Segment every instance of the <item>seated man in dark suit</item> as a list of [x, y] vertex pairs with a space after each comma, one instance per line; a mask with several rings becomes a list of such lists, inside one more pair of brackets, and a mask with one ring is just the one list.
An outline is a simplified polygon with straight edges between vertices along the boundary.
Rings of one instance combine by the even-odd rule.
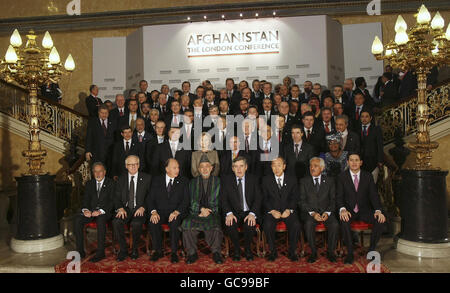
[[353, 249], [351, 229], [350, 225], [352, 221], [362, 220], [373, 225], [370, 241], [369, 251], [374, 251], [385, 227], [384, 226], [386, 219], [382, 211], [382, 206], [372, 175], [368, 172], [361, 169], [362, 163], [360, 155], [356, 153], [350, 153], [348, 160], [349, 170], [342, 173], [338, 176], [337, 183], [337, 205], [339, 212], [344, 242], [348, 250], [348, 255], [343, 263], [349, 264], [353, 263], [354, 258], [353, 253]]
[[291, 142], [282, 145], [281, 150], [281, 155], [287, 163], [286, 169], [286, 173], [292, 176], [295, 176], [298, 180], [308, 175], [308, 171], [309, 161], [314, 155], [314, 150], [312, 146], [302, 140], [303, 136], [303, 129], [298, 125], [293, 125], [291, 130], [292, 140]]
[[181, 223], [187, 212], [189, 201], [188, 179], [179, 175], [180, 169], [177, 160], [170, 158], [165, 162], [165, 175], [154, 177], [149, 198], [148, 199], [148, 209], [151, 215], [149, 228], [152, 236], [152, 246], [155, 251], [151, 258], [153, 262], [163, 257], [162, 248], [162, 224], [168, 224], [170, 229], [171, 253], [171, 262], [176, 263], [179, 261], [177, 253], [179, 240], [181, 235], [179, 229]]
[[222, 187], [220, 191], [220, 195], [222, 203], [222, 208], [225, 218], [225, 230], [229, 235], [233, 243], [234, 249], [233, 261], [239, 261], [241, 252], [239, 242], [238, 227], [243, 226], [245, 256], [248, 261], [253, 260], [253, 254], [251, 250], [251, 243], [256, 231], [256, 219], [259, 215], [261, 202], [261, 192], [257, 178], [253, 175], [246, 172], [248, 167], [247, 162], [245, 157], [238, 157], [233, 160], [233, 175], [227, 175], [222, 178]]
[[352, 152], [359, 152], [360, 150], [360, 140], [358, 134], [349, 129], [348, 128], [348, 117], [345, 115], [335, 116], [335, 120], [336, 130], [339, 134], [340, 132], [341, 140], [341, 148], [343, 151]]
[[310, 175], [300, 180], [300, 200], [299, 204], [302, 218], [305, 224], [306, 237], [311, 248], [311, 254], [308, 260], [309, 263], [314, 263], [317, 259], [317, 252], [315, 242], [315, 228], [318, 223], [324, 223], [327, 229], [328, 237], [328, 250], [327, 257], [330, 262], [336, 262], [335, 248], [338, 237], [339, 225], [335, 213], [335, 199], [336, 195], [335, 182], [332, 178], [321, 174], [325, 168], [325, 161], [321, 158], [315, 157], [310, 160]]
[[83, 229], [86, 224], [95, 221], [97, 225], [97, 249], [96, 254], [91, 260], [91, 262], [97, 262], [105, 258], [105, 250], [106, 224], [112, 215], [114, 190], [115, 184], [113, 180], [105, 177], [106, 171], [105, 167], [102, 162], [97, 162], [92, 165], [93, 178], [86, 183], [84, 197], [82, 203], [81, 213], [75, 216], [74, 223], [74, 232], [76, 239], [76, 249], [80, 254], [81, 258], [85, 258]]
[[117, 261], [124, 261], [128, 255], [127, 243], [125, 238], [124, 225], [129, 223], [133, 239], [131, 258], [136, 260], [139, 256], [138, 251], [138, 245], [142, 232], [142, 227], [145, 222], [145, 208], [146, 198], [150, 192], [151, 180], [151, 176], [142, 172], [138, 172], [140, 164], [139, 156], [130, 155], [125, 160], [125, 165], [128, 172], [120, 176], [116, 184], [114, 200], [115, 217], [113, 221], [113, 225], [114, 233], [118, 240], [120, 246], [120, 250], [118, 254]]
[[[135, 155], [139, 157], [142, 163], [144, 160], [144, 151], [142, 147], [136, 142], [132, 140], [132, 131], [130, 126], [124, 125], [121, 130], [122, 139], [114, 144], [113, 150], [111, 158], [112, 161], [111, 166], [112, 166], [111, 171], [114, 180], [117, 180], [119, 176], [126, 172], [127, 170], [124, 165], [125, 158], [131, 155]], [[145, 167], [145, 164], [140, 164], [140, 168], [141, 172]]]
[[110, 154], [111, 150], [114, 140], [114, 134], [116, 131], [117, 124], [116, 124], [115, 120], [109, 118], [109, 112], [105, 105], [101, 105], [98, 110], [98, 117], [92, 117], [88, 122], [86, 138], [85, 156], [87, 161], [97, 162], [101, 162], [106, 165], [107, 169], [111, 168], [107, 163], [108, 155]]
[[277, 253], [275, 245], [275, 232], [276, 226], [279, 221], [283, 221], [286, 225], [288, 230], [289, 246], [288, 256], [290, 260], [297, 261], [298, 257], [296, 253], [296, 249], [299, 238], [300, 225], [298, 217], [295, 211], [299, 200], [298, 191], [298, 187], [296, 178], [285, 173], [286, 164], [282, 157], [279, 157], [272, 161], [272, 168], [274, 175], [264, 177], [262, 181], [263, 202], [264, 212], [263, 227], [269, 246], [270, 252], [268, 256], [268, 261], [274, 261], [277, 257]]

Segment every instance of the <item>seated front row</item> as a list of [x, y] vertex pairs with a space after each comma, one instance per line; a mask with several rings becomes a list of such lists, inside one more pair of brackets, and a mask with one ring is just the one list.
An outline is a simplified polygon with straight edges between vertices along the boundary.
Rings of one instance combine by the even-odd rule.
[[241, 251], [239, 239], [239, 229], [243, 230], [245, 259], [253, 260], [251, 245], [257, 225], [261, 225], [266, 236], [269, 247], [268, 261], [273, 261], [278, 257], [275, 245], [275, 233], [278, 222], [285, 222], [289, 239], [288, 258], [292, 261], [298, 261], [296, 251], [301, 229], [300, 222], [304, 223], [306, 237], [311, 248], [310, 263], [317, 261], [317, 251], [315, 243], [315, 226], [322, 222], [328, 230], [328, 260], [336, 263], [335, 249], [339, 236], [339, 223], [342, 230], [342, 238], [349, 251], [344, 263], [353, 263], [353, 248], [350, 223], [355, 220], [361, 220], [373, 225], [369, 251], [374, 251], [384, 229], [385, 217], [382, 213], [381, 203], [371, 174], [361, 169], [362, 162], [358, 153], [350, 153], [348, 160], [349, 170], [342, 172], [335, 180], [321, 173], [326, 169], [323, 159], [315, 157], [310, 160], [310, 175], [301, 179], [298, 184], [296, 178], [285, 173], [286, 163], [280, 156], [271, 162], [273, 174], [263, 177], [261, 186], [257, 177], [247, 172], [247, 161], [245, 157], [236, 157], [232, 164], [233, 174], [220, 178], [212, 175], [213, 166], [206, 155], [201, 157], [198, 164], [199, 176], [189, 180], [181, 176], [178, 162], [174, 159], [166, 160], [165, 175], [154, 177], [139, 171], [139, 157], [130, 154], [125, 161], [126, 173], [114, 181], [106, 177], [105, 166], [101, 163], [94, 163], [92, 169], [94, 177], [86, 185], [81, 211], [75, 218], [74, 223], [77, 251], [85, 258], [83, 232], [85, 224], [96, 221], [98, 233], [98, 245], [96, 254], [90, 261], [97, 262], [105, 258], [105, 239], [107, 222], [112, 219], [114, 234], [120, 245], [117, 261], [124, 261], [128, 256], [124, 225], [129, 224], [132, 236], [131, 259], [138, 259], [138, 242], [141, 237], [143, 225], [147, 224], [152, 237], [153, 254], [150, 259], [156, 261], [163, 257], [162, 224], [169, 227], [172, 264], [178, 262], [178, 250], [181, 237], [187, 254], [186, 263], [193, 263], [198, 259], [197, 244], [199, 232], [203, 232], [207, 243], [211, 250], [214, 263], [222, 263], [221, 249], [223, 236], [222, 228], [229, 235], [234, 248], [233, 260], [240, 260]]

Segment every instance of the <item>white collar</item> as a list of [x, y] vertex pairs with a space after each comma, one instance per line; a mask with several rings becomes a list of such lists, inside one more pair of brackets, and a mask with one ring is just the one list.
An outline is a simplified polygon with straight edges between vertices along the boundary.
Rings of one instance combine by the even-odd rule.
[[95, 179], [96, 183], [96, 184], [100, 183], [102, 187], [106, 177], [104, 177], [100, 182], [96, 180]]
[[[134, 176], [134, 179], [137, 179], [138, 177], [139, 172], [135, 173], [137, 174], [131, 175], [128, 171], [128, 177], [129, 181], [128, 179], [129, 182], [131, 178], [131, 176]], [[136, 180], [135, 182], [137, 182]]]
[[354, 180], [354, 175], [357, 175], [358, 178], [360, 178], [361, 168], [356, 174], [354, 173], [349, 168], [349, 170], [352, 180]]
[[166, 181], [166, 187], [169, 183], [171, 179], [172, 180], [172, 184], [174, 184], [175, 180], [175, 178], [173, 178], [168, 175], [167, 176], [167, 172], [165, 177]]
[[281, 179], [281, 182], [284, 183], [284, 172], [282, 175], [278, 177], [279, 176], [274, 175], [275, 177], [276, 182], [278, 183], [278, 179]]
[[137, 132], [138, 137], [140, 135], [145, 136], [145, 131], [144, 129], [141, 133]]

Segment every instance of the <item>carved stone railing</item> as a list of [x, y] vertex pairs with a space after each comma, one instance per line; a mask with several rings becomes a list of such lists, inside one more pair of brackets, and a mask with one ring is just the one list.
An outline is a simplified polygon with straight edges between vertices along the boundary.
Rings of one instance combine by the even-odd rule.
[[[79, 139], [77, 144], [81, 147], [84, 147], [85, 134], [87, 125], [87, 116], [65, 106], [41, 97], [39, 99], [40, 112], [39, 121], [41, 130], [64, 140], [70, 141], [73, 135], [77, 135]], [[16, 119], [28, 124], [28, 109], [27, 105], [28, 95], [25, 89], [16, 86], [2, 82], [0, 84], [0, 112], [4, 113]]]
[[[399, 129], [404, 137], [412, 134], [417, 130], [416, 121], [417, 101], [417, 97], [412, 97], [383, 109], [376, 117], [377, 124], [381, 126], [383, 134], [383, 140], [385, 145], [393, 142], [396, 130]], [[448, 82], [434, 89], [426, 95], [429, 108], [431, 124], [435, 123], [450, 116], [450, 98], [449, 100], [450, 83]]]

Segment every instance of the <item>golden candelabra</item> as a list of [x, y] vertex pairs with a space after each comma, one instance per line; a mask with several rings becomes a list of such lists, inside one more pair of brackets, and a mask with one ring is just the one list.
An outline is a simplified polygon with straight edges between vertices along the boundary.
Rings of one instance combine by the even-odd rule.
[[434, 66], [441, 66], [450, 63], [450, 24], [445, 33], [444, 28], [444, 20], [438, 11], [432, 20], [429, 12], [423, 4], [419, 9], [416, 16], [417, 21], [414, 27], [407, 31], [407, 25], [402, 16], [399, 14], [395, 27], [396, 34], [394, 40], [389, 42], [384, 46], [377, 35], [372, 45], [372, 53], [377, 60], [386, 60], [391, 66], [406, 70], [415, 71], [418, 83], [418, 96], [416, 124], [417, 124], [416, 141], [408, 143], [408, 147], [416, 154], [416, 161], [415, 170], [423, 170], [438, 169], [431, 166], [432, 152], [438, 148], [438, 143], [430, 141], [429, 121], [429, 108], [426, 97], [427, 75]]
[[10, 44], [4, 58], [0, 64], [0, 78], [9, 83], [15, 83], [25, 87], [29, 91], [28, 102], [28, 113], [29, 133], [30, 135], [28, 149], [22, 152], [23, 156], [27, 159], [29, 168], [27, 175], [41, 175], [45, 173], [42, 169], [43, 160], [46, 155], [46, 150], [42, 149], [39, 137], [40, 130], [39, 125], [39, 110], [37, 94], [40, 87], [49, 81], [54, 82], [58, 82], [62, 75], [71, 73], [75, 68], [75, 63], [70, 53], [63, 67], [60, 61], [60, 57], [58, 52], [48, 31], [46, 32], [42, 40], [42, 49], [36, 43], [37, 36], [32, 29], [27, 36], [27, 42], [22, 49], [22, 39], [17, 29], [13, 33], [10, 39]]

